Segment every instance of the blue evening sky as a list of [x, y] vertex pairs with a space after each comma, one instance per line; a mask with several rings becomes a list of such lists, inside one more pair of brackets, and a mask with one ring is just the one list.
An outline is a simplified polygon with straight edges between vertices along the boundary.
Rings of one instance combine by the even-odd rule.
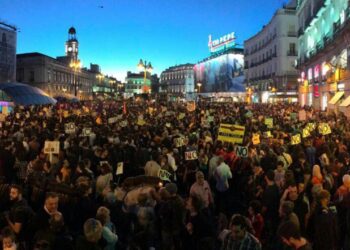
[[244, 40], [255, 34], [269, 21], [276, 9], [282, 6], [285, 0], [0, 0], [0, 20], [17, 26], [20, 30], [17, 39], [17, 53], [38, 52], [54, 57], [64, 55], [64, 44], [67, 39], [69, 26], [74, 26], [77, 31], [77, 37], [79, 41], [79, 56], [85, 66], [89, 66], [90, 62], [99, 64], [104, 73], [116, 76], [120, 80], [124, 80], [127, 71], [137, 71], [136, 66], [140, 58], [151, 61], [156, 73], [160, 74], [167, 67], [184, 63], [196, 63], [209, 55], [208, 46], [208, 35], [212, 33], [213, 39], [235, 31], [238, 43], [242, 45]]

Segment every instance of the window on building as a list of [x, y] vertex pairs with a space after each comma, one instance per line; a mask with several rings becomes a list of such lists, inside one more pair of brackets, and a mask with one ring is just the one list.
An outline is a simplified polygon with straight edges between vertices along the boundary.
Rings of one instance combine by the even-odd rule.
[[34, 71], [30, 71], [30, 75], [29, 80], [30, 82], [34, 82], [35, 78], [35, 76]]
[[289, 52], [291, 55], [295, 55], [296, 53], [296, 44], [294, 43], [290, 43], [289, 46]]

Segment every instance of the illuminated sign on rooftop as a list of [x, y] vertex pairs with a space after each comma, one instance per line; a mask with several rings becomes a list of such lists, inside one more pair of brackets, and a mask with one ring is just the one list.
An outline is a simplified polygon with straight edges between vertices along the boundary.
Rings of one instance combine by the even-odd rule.
[[213, 53], [224, 50], [230, 48], [235, 47], [236, 43], [235, 45], [236, 36], [235, 38], [235, 32], [233, 32], [231, 33], [221, 37], [218, 39], [212, 40], [212, 36], [210, 35], [209, 34], [209, 39], [208, 46], [210, 50], [211, 53]]

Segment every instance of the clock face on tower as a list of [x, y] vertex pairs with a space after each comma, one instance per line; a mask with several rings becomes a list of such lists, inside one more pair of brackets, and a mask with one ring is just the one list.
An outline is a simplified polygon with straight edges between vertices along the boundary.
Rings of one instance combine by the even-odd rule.
[[72, 47], [68, 47], [68, 51], [71, 52], [72, 51]]

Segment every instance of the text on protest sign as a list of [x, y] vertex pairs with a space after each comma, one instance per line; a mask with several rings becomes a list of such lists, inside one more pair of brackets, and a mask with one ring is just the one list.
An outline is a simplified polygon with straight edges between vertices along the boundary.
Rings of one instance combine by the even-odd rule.
[[171, 173], [163, 169], [159, 169], [158, 176], [162, 181], [169, 181], [170, 183], [170, 179], [169, 179], [171, 175]]
[[296, 145], [301, 143], [301, 138], [300, 134], [297, 134], [291, 137], [291, 145]]
[[189, 152], [185, 152], [185, 160], [194, 160], [198, 159], [197, 151], [187, 151]]
[[92, 129], [90, 128], [83, 128], [82, 135], [85, 136], [90, 136], [92, 131]]
[[268, 128], [273, 128], [273, 118], [265, 118], [265, 126], [266, 124]]
[[327, 135], [332, 133], [329, 124], [325, 123], [320, 123], [318, 129], [319, 129], [319, 133], [323, 135]]
[[179, 148], [180, 147], [187, 145], [187, 143], [188, 139], [183, 137], [178, 137], [180, 138], [176, 138], [174, 139], [175, 147]]
[[45, 141], [44, 149], [44, 153], [47, 154], [59, 154], [59, 151], [60, 145], [59, 141]]
[[65, 125], [65, 133], [70, 134], [75, 133], [76, 127], [74, 123], [68, 123], [66, 124]]
[[248, 156], [248, 147], [238, 146], [236, 146], [236, 155], [243, 158], [247, 158]]
[[257, 145], [260, 144], [260, 135], [258, 134], [253, 134], [252, 139], [252, 141], [253, 145]]
[[243, 143], [243, 140], [245, 131], [245, 127], [243, 126], [236, 125], [230, 124], [220, 124], [220, 126], [218, 134], [218, 140], [223, 142], [227, 142], [241, 144]]

